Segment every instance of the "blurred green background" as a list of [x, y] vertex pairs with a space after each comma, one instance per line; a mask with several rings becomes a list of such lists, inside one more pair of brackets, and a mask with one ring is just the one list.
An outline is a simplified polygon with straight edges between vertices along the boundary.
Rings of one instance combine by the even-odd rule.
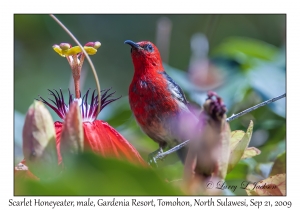
[[[263, 101], [277, 96], [286, 92], [286, 56], [285, 49], [286, 15], [56, 15], [58, 19], [63, 22], [82, 44], [92, 41], [100, 41], [102, 45], [95, 56], [90, 57], [96, 68], [102, 89], [111, 87], [118, 92], [114, 96], [124, 96], [119, 100], [106, 107], [100, 114], [98, 118], [108, 122], [127, 138], [138, 150], [145, 159], [149, 153], [157, 149], [157, 145], [139, 129], [130, 110], [127, 95], [130, 82], [133, 75], [133, 67], [130, 55], [130, 47], [122, 43], [128, 39], [135, 41], [149, 40], [156, 44], [161, 51], [167, 73], [182, 87], [192, 105], [197, 107], [203, 103], [207, 90], [214, 90], [223, 98], [228, 109], [228, 116], [241, 111]], [[64, 30], [48, 15], [14, 15], [14, 89], [15, 131], [15, 164], [22, 159], [22, 128], [24, 121], [24, 117], [29, 106], [38, 95], [47, 98], [48, 94], [47, 89], [61, 89], [66, 96], [68, 88], [72, 88], [71, 72], [68, 62], [53, 51], [52, 45], [64, 42], [74, 43]], [[285, 98], [281, 100], [252, 112], [230, 123], [232, 130], [246, 130], [250, 120], [254, 120], [254, 131], [250, 146], [256, 146], [262, 151], [262, 155], [240, 162], [236, 169], [231, 172], [227, 181], [231, 183], [241, 180], [258, 180], [268, 176], [274, 161], [277, 156], [285, 151], [286, 139]], [[174, 156], [161, 163], [168, 172], [169, 180], [180, 178], [182, 170], [180, 163], [176, 162]], [[82, 91], [96, 87], [93, 76], [86, 61], [84, 65], [85, 75], [83, 81]], [[54, 120], [60, 119], [51, 110]]]

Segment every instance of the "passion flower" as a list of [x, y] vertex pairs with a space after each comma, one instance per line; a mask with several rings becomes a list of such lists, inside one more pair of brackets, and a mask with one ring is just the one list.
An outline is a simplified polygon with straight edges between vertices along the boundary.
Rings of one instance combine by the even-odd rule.
[[[90, 89], [81, 97], [80, 84], [80, 75], [85, 56], [81, 51], [81, 47], [77, 46], [72, 47], [69, 43], [62, 43], [59, 45], [54, 45], [53, 48], [58, 54], [67, 59], [71, 67], [75, 88], [75, 98], [69, 90], [68, 100], [67, 104], [61, 90], [48, 90], [53, 97], [53, 99], [49, 99], [51, 102], [46, 101], [43, 97], [39, 96], [39, 100], [55, 111], [58, 116], [64, 121], [70, 110], [71, 105], [75, 102], [79, 107], [81, 118], [80, 122], [83, 127], [83, 151], [90, 150], [105, 157], [115, 157], [119, 159], [127, 160], [134, 163], [146, 165], [144, 161], [136, 149], [116, 130], [107, 123], [101, 120], [97, 120], [99, 100], [97, 94], [93, 91], [89, 100]], [[74, 131], [75, 135], [80, 135], [80, 129], [76, 128], [75, 120], [69, 120], [68, 123], [58, 121], [54, 123], [56, 134], [56, 144], [59, 164], [63, 161], [62, 158], [61, 141], [65, 141], [62, 137], [62, 133], [68, 128], [70, 132]], [[106, 106], [112, 102], [120, 98], [111, 98], [115, 92], [109, 93], [110, 89], [101, 91], [101, 106], [100, 111]], [[84, 47], [85, 51], [90, 55], [96, 54], [98, 48], [101, 46], [100, 42], [88, 42]]]

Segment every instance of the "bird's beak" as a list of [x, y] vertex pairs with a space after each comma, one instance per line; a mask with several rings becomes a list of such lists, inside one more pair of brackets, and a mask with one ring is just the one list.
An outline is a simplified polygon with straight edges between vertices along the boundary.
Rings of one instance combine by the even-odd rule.
[[130, 40], [126, 40], [124, 43], [124, 44], [128, 44], [133, 48], [140, 49], [141, 47], [136, 43]]

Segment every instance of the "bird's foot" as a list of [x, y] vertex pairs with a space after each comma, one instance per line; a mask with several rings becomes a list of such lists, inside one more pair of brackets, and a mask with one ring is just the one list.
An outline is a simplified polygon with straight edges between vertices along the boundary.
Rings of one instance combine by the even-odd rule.
[[153, 152], [148, 155], [148, 164], [151, 166], [155, 168], [158, 168], [156, 156], [161, 153], [163, 153], [163, 149], [161, 148], [159, 148], [159, 149]]

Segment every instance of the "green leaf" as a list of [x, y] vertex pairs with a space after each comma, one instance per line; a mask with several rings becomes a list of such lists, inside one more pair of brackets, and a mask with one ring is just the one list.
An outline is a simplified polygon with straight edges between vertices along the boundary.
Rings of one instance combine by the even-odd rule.
[[254, 147], [248, 147], [244, 152], [243, 157], [242, 155], [242, 159], [250, 158], [260, 154], [261, 152], [260, 150]]
[[243, 162], [244, 161], [240, 161], [239, 163], [235, 165], [234, 169], [229, 173], [228, 173], [226, 177], [226, 181], [239, 180], [247, 180], [247, 175], [249, 168], [248, 164]]
[[[252, 69], [247, 75], [248, 80], [250, 85], [257, 94], [259, 94], [263, 101], [280, 95], [286, 92], [286, 73], [281, 67], [277, 66], [272, 63], [268, 63], [266, 62]], [[283, 117], [287, 116], [286, 115], [286, 97], [273, 103], [268, 106], [277, 114]], [[266, 79], [271, 75], [272, 75], [272, 79]]]
[[250, 121], [250, 123], [246, 132], [242, 139], [236, 143], [236, 145], [231, 151], [229, 161], [227, 172], [228, 173], [233, 169], [235, 165], [239, 162], [243, 155], [245, 150], [248, 146], [252, 135], [253, 127], [253, 121]]
[[248, 69], [256, 65], [259, 61], [264, 60], [272, 60], [279, 51], [275, 46], [259, 40], [243, 37], [231, 37], [226, 40], [217, 48], [213, 52], [214, 55], [224, 56], [235, 60], [242, 64], [243, 69]]
[[244, 137], [245, 133], [244, 131], [240, 130], [235, 130], [237, 131], [232, 131], [231, 134], [230, 143], [230, 147], [231, 151], [234, 150], [234, 149], [240, 140]]
[[283, 173], [286, 173], [286, 152], [283, 152], [285, 153], [280, 154], [275, 161], [271, 171], [270, 176]]
[[113, 159], [104, 158], [92, 153], [82, 153], [73, 157], [74, 164], [70, 164], [59, 176], [51, 180], [44, 180], [37, 182], [29, 181], [15, 187], [19, 189], [17, 194], [28, 195], [110, 195], [160, 195], [182, 195], [182, 193], [179, 189], [174, 187], [172, 183], [168, 183], [161, 175], [161, 174], [148, 167], [137, 166], [124, 161]]

